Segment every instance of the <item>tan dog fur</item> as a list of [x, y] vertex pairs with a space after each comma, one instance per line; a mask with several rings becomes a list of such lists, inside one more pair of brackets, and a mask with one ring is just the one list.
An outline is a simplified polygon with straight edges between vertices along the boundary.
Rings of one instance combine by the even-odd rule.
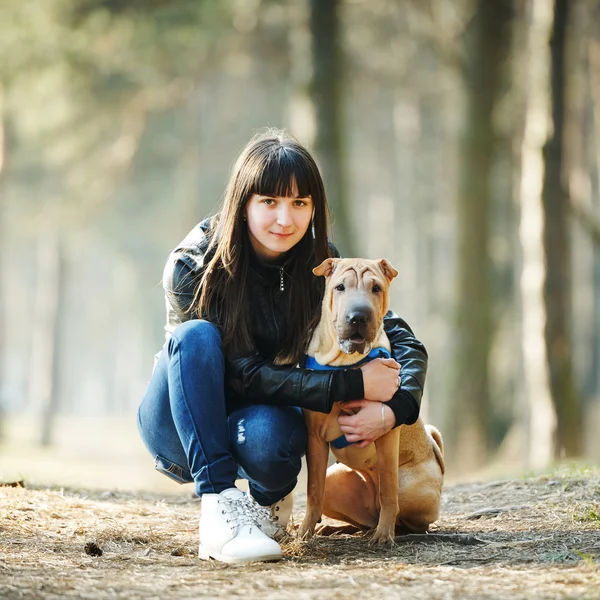
[[[330, 447], [338, 463], [327, 469], [329, 444], [343, 434], [336, 419], [343, 410], [337, 401], [328, 415], [304, 410], [309, 436], [307, 454], [308, 473], [307, 510], [298, 534], [304, 538], [311, 537], [322, 515], [350, 523], [355, 530], [376, 528], [370, 543], [392, 542], [397, 528], [424, 532], [438, 517], [444, 469], [442, 436], [435, 427], [424, 425], [420, 417], [414, 425], [402, 425], [390, 431], [362, 450], [354, 444], [341, 449]], [[316, 358], [319, 363], [334, 366], [350, 366], [362, 360], [372, 347], [391, 348], [383, 327], [383, 318], [388, 309], [390, 282], [398, 273], [385, 258], [378, 261], [358, 259], [327, 259], [312, 272], [327, 278], [321, 318], [309, 346], [308, 354]], [[373, 314], [365, 330], [365, 348], [348, 354], [342, 351], [340, 344], [348, 311], [355, 305], [372, 306]], [[345, 287], [342, 292], [335, 288], [341, 284]]]

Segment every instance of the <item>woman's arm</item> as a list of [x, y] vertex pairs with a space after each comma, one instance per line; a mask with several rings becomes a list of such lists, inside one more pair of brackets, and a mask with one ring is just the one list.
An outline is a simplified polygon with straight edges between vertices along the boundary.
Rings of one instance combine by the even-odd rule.
[[376, 359], [358, 368], [317, 370], [276, 365], [256, 354], [227, 360], [228, 375], [227, 380], [233, 390], [251, 402], [297, 406], [318, 412], [329, 413], [334, 401], [346, 402], [359, 399], [379, 404], [383, 400], [391, 398], [397, 389], [399, 366], [394, 359]]
[[197, 225], [186, 237], [170, 255], [164, 268], [162, 281], [165, 294], [167, 313], [166, 337], [180, 324], [198, 316], [192, 308], [198, 285], [201, 279], [204, 269], [210, 258], [207, 251], [209, 241], [210, 219], [206, 219]]
[[163, 274], [163, 286], [168, 308], [168, 313], [172, 311], [174, 315], [178, 318], [180, 323], [184, 322], [192, 318], [197, 318], [194, 312], [190, 310], [193, 303], [198, 282], [200, 276], [194, 268], [185, 254], [180, 253], [178, 254], [172, 254], [167, 261]]
[[395, 427], [404, 424], [412, 424], [418, 419], [428, 363], [428, 356], [424, 345], [416, 339], [408, 324], [393, 312], [389, 311], [384, 318], [384, 329], [390, 342], [392, 356], [400, 365], [401, 386], [387, 404], [392, 410], [396, 418]]
[[361, 371], [352, 369], [319, 371], [310, 369], [276, 365], [257, 354], [228, 359], [226, 376], [231, 387], [235, 392], [251, 402], [297, 406], [318, 412], [329, 413], [334, 401], [346, 401], [362, 398], [364, 394], [363, 377]]

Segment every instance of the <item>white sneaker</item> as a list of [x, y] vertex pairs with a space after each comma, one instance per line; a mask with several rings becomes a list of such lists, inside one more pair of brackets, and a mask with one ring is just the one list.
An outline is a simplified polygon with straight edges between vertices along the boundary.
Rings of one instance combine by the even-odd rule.
[[230, 488], [218, 494], [202, 494], [202, 507], [199, 531], [200, 538], [199, 551], [199, 558], [206, 560], [212, 558], [223, 562], [241, 564], [251, 562], [280, 560], [282, 558], [280, 545], [262, 532], [258, 525], [254, 510], [245, 494], [236, 488]]
[[287, 526], [293, 509], [293, 492], [290, 493], [277, 502], [269, 506], [261, 506], [250, 494], [249, 497], [255, 511], [257, 521], [261, 531], [274, 540], [280, 541], [285, 535]]

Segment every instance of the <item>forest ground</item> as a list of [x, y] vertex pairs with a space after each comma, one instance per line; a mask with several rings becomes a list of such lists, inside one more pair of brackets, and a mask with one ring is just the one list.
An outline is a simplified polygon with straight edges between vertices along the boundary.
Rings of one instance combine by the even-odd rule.
[[[391, 549], [372, 548], [364, 535], [319, 537], [304, 543], [292, 538], [284, 546], [284, 560], [278, 563], [232, 566], [197, 560], [197, 526], [201, 503], [192, 496], [45, 488], [0, 487], [0, 599], [94, 598], [150, 599], [235, 597], [283, 599], [368, 597], [445, 599], [452, 598], [529, 599], [600, 598], [600, 469], [570, 466], [539, 477], [453, 485], [445, 488], [441, 516], [428, 536], [398, 540]], [[304, 511], [305, 495], [297, 492], [294, 517], [296, 527]]]

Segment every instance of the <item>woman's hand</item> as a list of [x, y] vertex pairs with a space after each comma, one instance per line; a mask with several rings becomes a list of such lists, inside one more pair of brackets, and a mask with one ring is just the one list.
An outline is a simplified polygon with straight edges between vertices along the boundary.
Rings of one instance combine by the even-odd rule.
[[363, 448], [367, 446], [378, 438], [392, 429], [395, 424], [395, 416], [391, 408], [385, 404], [378, 402], [369, 401], [364, 400], [355, 400], [340, 404], [344, 408], [358, 408], [359, 410], [356, 414], [352, 415], [341, 414], [338, 418], [338, 423], [348, 442], [354, 443], [356, 447]]
[[393, 359], [381, 358], [377, 358], [360, 367], [363, 375], [364, 399], [372, 401], [385, 402], [390, 400], [398, 389], [400, 385], [400, 365]]

